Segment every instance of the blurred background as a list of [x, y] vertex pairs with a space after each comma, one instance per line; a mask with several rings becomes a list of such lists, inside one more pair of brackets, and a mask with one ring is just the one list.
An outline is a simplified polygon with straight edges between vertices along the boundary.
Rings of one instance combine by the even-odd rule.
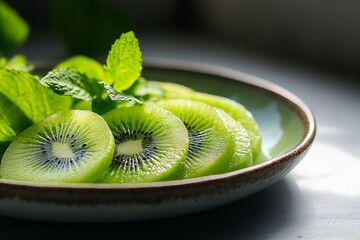
[[[294, 61], [308, 66], [356, 76], [360, 75], [360, 2], [356, 0], [314, 0], [310, 1], [294, 0], [194, 0], [76, 0], [34, 0], [30, 1], [8, 0], [8, 4], [18, 11], [30, 26], [30, 34], [24, 45], [16, 51], [27, 54], [29, 58], [62, 58], [74, 54], [83, 54], [100, 58], [107, 54], [110, 45], [123, 31], [134, 30], [143, 48], [144, 57], [151, 56], [166, 56], [166, 51], [179, 46], [196, 52], [199, 47], [203, 51], [214, 51], [214, 59], [217, 52], [236, 50], [244, 54], [248, 53], [275, 57], [283, 61]], [[173, 54], [182, 55], [181, 51]], [[156, 49], [158, 53], [154, 53], [152, 49]], [[176, 59], [176, 55], [170, 55]]]

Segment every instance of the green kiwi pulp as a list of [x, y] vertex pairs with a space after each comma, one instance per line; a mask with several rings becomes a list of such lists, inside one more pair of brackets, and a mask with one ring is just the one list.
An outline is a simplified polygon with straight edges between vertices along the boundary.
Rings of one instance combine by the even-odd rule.
[[183, 85], [181, 85], [176, 83], [168, 82], [148, 81], [148, 84], [153, 87], [159, 88], [162, 92], [162, 98], [165, 99], [183, 98], [191, 94], [195, 93], [196, 92], [192, 89]]
[[250, 112], [242, 105], [234, 101], [227, 98], [205, 93], [195, 92], [192, 94], [184, 95], [184, 98], [197, 101], [203, 102], [210, 105], [223, 110], [236, 120], [240, 122], [245, 128], [248, 133], [250, 140], [250, 146], [252, 153], [253, 159], [256, 159], [261, 151], [261, 142], [262, 142], [260, 129], [254, 118]]
[[183, 170], [179, 178], [190, 178], [214, 174], [224, 172], [228, 167], [230, 161], [234, 153], [234, 142], [231, 135], [228, 130], [222, 117], [216, 108], [210, 106], [204, 103], [194, 101], [184, 100], [162, 100], [156, 103], [157, 105], [170, 111], [181, 119], [184, 123], [188, 131], [189, 137], [189, 149], [186, 159], [183, 163]]
[[109, 126], [114, 136], [116, 145], [112, 164], [98, 182], [115, 183], [129, 183], [150, 182], [166, 180], [172, 179], [181, 166], [181, 164], [186, 157], [189, 144], [187, 130], [181, 120], [170, 112], [158, 107], [152, 106], [134, 106], [132, 107], [124, 107], [113, 110], [103, 115]]
[[0, 173], [3, 178], [16, 180], [42, 182], [71, 182], [76, 183], [89, 182], [93, 182], [101, 176], [111, 163], [114, 151], [114, 139], [110, 130], [107, 124], [102, 117], [90, 111], [74, 110], [70, 110], [58, 114], [54, 114], [42, 121], [28, 128], [18, 135], [5, 152], [1, 164], [1, 169]]
[[250, 146], [250, 140], [248, 134], [246, 130], [239, 121], [237, 121], [224, 111], [220, 109], [218, 109], [225, 122], [225, 124], [232, 136], [235, 145], [234, 150], [234, 154], [228, 166], [224, 171], [227, 172], [251, 166], [253, 162], [252, 152]]

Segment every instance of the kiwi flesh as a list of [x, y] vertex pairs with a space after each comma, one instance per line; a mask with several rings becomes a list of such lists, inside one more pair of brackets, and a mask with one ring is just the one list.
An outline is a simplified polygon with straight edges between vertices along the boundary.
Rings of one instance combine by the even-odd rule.
[[191, 100], [203, 102], [210, 105], [223, 110], [227, 113], [233, 118], [241, 123], [245, 128], [248, 133], [250, 140], [250, 146], [252, 153], [253, 159], [256, 159], [261, 151], [261, 141], [262, 143], [261, 133], [260, 129], [256, 121], [252, 115], [244, 106], [237, 102], [227, 98], [220, 96], [205, 93], [197, 92], [192, 93], [194, 94], [183, 95], [183, 98], [189, 99]]
[[152, 182], [172, 179], [181, 166], [181, 162], [186, 158], [189, 142], [187, 130], [180, 119], [170, 112], [155, 106], [145, 106], [122, 107], [113, 110], [103, 115], [109, 126], [114, 136], [116, 145], [115, 149], [115, 153], [110, 167], [97, 182], [114, 183], [129, 183]]
[[159, 88], [162, 92], [162, 99], [172, 99], [180, 97], [183, 98], [191, 94], [195, 93], [196, 92], [192, 89], [186, 86], [179, 84], [171, 82], [170, 82], [149, 81], [148, 80], [148, 84], [153, 87]]
[[234, 150], [234, 154], [225, 171], [226, 172], [232, 171], [251, 166], [253, 162], [252, 152], [250, 146], [250, 140], [247, 132], [240, 122], [232, 118], [229, 114], [222, 110], [218, 109], [225, 122], [225, 124], [232, 136], [235, 145]]
[[3, 178], [24, 181], [44, 182], [73, 183], [93, 182], [101, 176], [111, 163], [112, 158], [114, 151], [114, 139], [110, 130], [107, 124], [102, 117], [93, 112], [81, 110], [70, 110], [60, 113], [54, 114], [40, 122], [31, 126], [18, 135], [8, 148], [5, 153], [2, 159], [0, 173]]
[[192, 178], [224, 172], [228, 165], [234, 153], [234, 143], [231, 135], [228, 130], [222, 117], [219, 113], [216, 108], [210, 106], [204, 103], [190, 100], [181, 99], [179, 100], [161, 100], [155, 104], [170, 111], [181, 119], [184, 123], [188, 131], [189, 137], [189, 149], [186, 159], [183, 163], [183, 172], [177, 177], [182, 178]]

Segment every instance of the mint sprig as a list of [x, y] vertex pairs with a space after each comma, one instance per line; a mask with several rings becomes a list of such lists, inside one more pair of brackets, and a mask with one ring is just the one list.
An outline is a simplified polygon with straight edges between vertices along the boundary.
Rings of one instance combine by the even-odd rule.
[[138, 41], [133, 32], [133, 31], [122, 34], [121, 36], [112, 46], [107, 58], [104, 68], [107, 80], [106, 82], [110, 84], [116, 91], [120, 92], [127, 89], [141, 76], [142, 66], [142, 53], [141, 53]]
[[17, 56], [9, 60], [5, 58], [0, 58], [0, 156], [6, 147], [20, 131], [32, 124], [40, 121], [52, 114], [73, 107], [73, 103], [85, 102], [90, 103], [93, 111], [101, 114], [120, 106], [130, 106], [143, 103], [135, 97], [135, 88], [131, 90], [126, 95], [125, 90], [129, 89], [141, 76], [142, 66], [141, 54], [138, 42], [133, 32], [129, 32], [124, 34], [115, 42], [110, 51], [106, 62], [106, 66], [103, 66], [93, 59], [82, 56], [76, 56], [61, 63], [41, 79], [38, 76], [25, 72], [31, 70], [23, 56]]
[[140, 105], [142, 104], [142, 102], [133, 96], [124, 94], [118, 92], [109, 85], [108, 84], [104, 82], [100, 82], [104, 87], [108, 95], [111, 100], [119, 102], [123, 102], [132, 103]]
[[49, 73], [39, 81], [46, 86], [53, 90], [56, 94], [60, 95], [71, 96], [74, 98], [86, 101], [91, 101], [100, 96], [101, 96], [101, 89], [97, 86], [98, 84], [96, 80], [92, 79], [81, 73], [73, 69], [65, 68], [60, 68], [49, 72]]
[[106, 110], [110, 110], [119, 106], [141, 104], [143, 103], [132, 95], [133, 91], [129, 91], [131, 95], [124, 93], [128, 89], [141, 77], [142, 65], [141, 53], [138, 41], [132, 31], [121, 35], [112, 46], [106, 61], [106, 65], [103, 66], [94, 59], [79, 55], [68, 59], [58, 64], [54, 70], [41, 79], [41, 83], [51, 89], [59, 95], [73, 96], [73, 98], [92, 102], [92, 110], [98, 113], [102, 113]]
[[104, 82], [100, 82], [99, 84], [106, 93], [106, 97], [100, 98], [98, 98], [92, 101], [92, 110], [97, 113], [101, 115], [109, 111], [121, 106], [122, 107], [127, 106], [140, 105], [144, 104], [142, 102], [133, 96], [124, 94], [116, 91], [111, 86]]
[[49, 88], [58, 95], [70, 96], [76, 99], [87, 101], [92, 101], [92, 111], [102, 114], [115, 108], [120, 105], [128, 105], [143, 104], [135, 97], [118, 92], [105, 82], [98, 82], [97, 80], [89, 78], [88, 76], [73, 69], [63, 68], [51, 71], [44, 77], [40, 81], [43, 85]]
[[80, 55], [76, 55], [67, 59], [66, 60], [61, 62], [55, 67], [56, 69], [65, 68], [70, 68], [75, 70], [85, 75], [90, 78], [96, 79], [100, 81], [106, 80], [104, 76], [104, 69], [102, 64], [101, 64], [96, 60], [89, 57]]
[[[69, 109], [73, 99], [59, 96], [43, 86], [42, 86], [37, 77], [28, 73], [21, 71], [12, 70], [4, 68], [0, 70], [0, 94], [13, 103], [31, 122], [35, 123], [58, 111]], [[1, 109], [2, 112], [7, 111], [7, 109]]]

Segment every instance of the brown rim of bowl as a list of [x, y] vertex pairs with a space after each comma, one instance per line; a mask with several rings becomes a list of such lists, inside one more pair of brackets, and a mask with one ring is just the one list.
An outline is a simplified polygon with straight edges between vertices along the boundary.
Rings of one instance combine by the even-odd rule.
[[[314, 140], [316, 132], [316, 124], [312, 112], [306, 104], [291, 92], [275, 84], [254, 76], [241, 72], [227, 68], [213, 65], [179, 60], [151, 58], [152, 59], [145, 59], [144, 64], [144, 68], [183, 72], [207, 75], [220, 77], [232, 81], [237, 81], [250, 86], [257, 87], [273, 95], [278, 99], [286, 104], [294, 110], [298, 114], [302, 121], [304, 126], [304, 135], [302, 141], [296, 147], [280, 156], [271, 159], [262, 163], [242, 169], [226, 173], [183, 180], [177, 180], [148, 183], [125, 184], [117, 185], [112, 184], [76, 183], [65, 183], [67, 184], [51, 183], [21, 182], [12, 180], [0, 179], [0, 185], [34, 188], [67, 189], [77, 189], [90, 190], [95, 189], [104, 190], [108, 189], [121, 191], [122, 190], [139, 189], [162, 188], [208, 183], [213, 181], [226, 180], [241, 175], [251, 175], [261, 172], [265, 168], [269, 168], [280, 163], [282, 163], [299, 155], [308, 149]], [[46, 70], [55, 65], [55, 60], [41, 60], [33, 63], [40, 70]]]

